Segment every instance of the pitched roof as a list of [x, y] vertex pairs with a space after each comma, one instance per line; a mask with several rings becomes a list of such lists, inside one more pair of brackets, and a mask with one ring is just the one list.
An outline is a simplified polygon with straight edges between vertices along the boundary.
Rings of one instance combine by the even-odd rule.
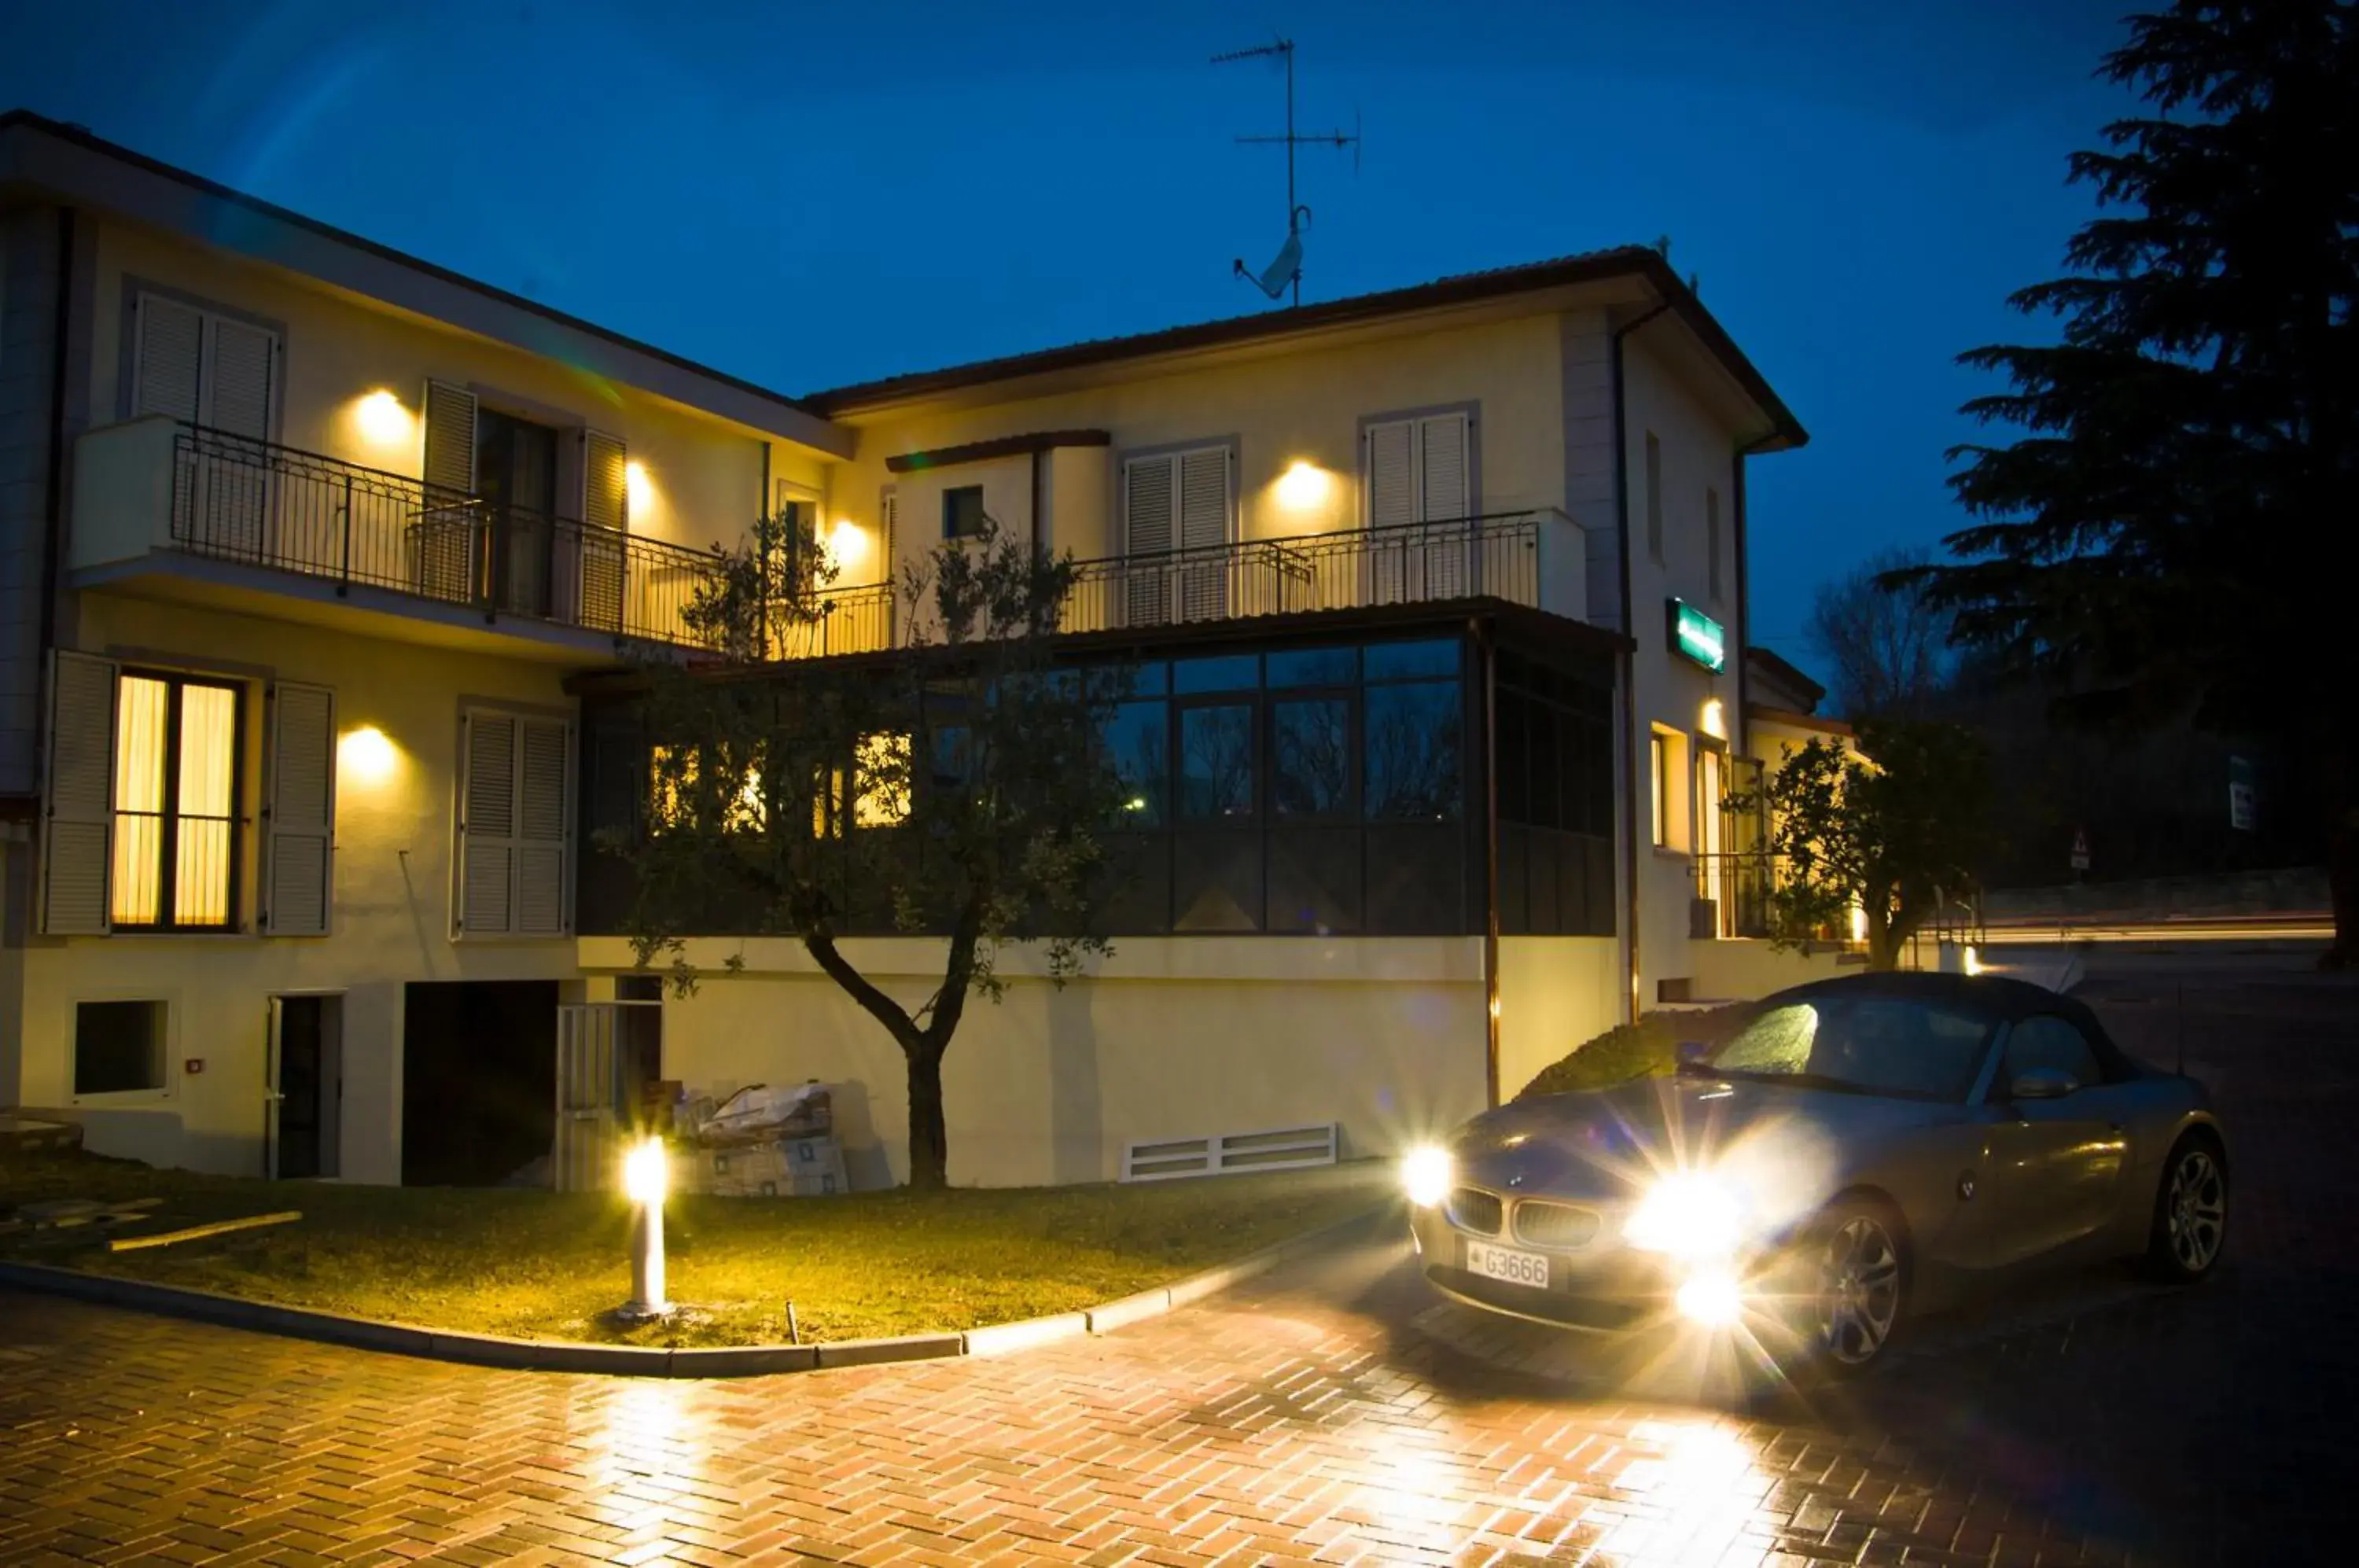
[[[824, 426], [810, 423], [826, 418], [802, 401], [280, 206], [97, 136], [84, 126], [59, 122], [22, 108], [0, 111], [0, 148], [5, 148], [5, 134], [22, 126], [140, 174], [158, 178], [190, 197], [229, 205], [447, 288], [463, 291], [505, 310], [521, 312], [624, 353], [644, 368], [648, 361], [728, 391], [753, 404], [802, 418], [801, 429], [775, 431], [797, 440], [832, 440]], [[14, 174], [38, 185], [56, 170], [35, 162], [13, 167], [10, 159], [0, 158], [0, 180]], [[78, 201], [93, 199], [86, 191], [62, 192]], [[670, 393], [672, 387], [648, 387]]]
[[863, 407], [1034, 375], [1230, 344], [1607, 279], [1637, 278], [1686, 326], [1769, 419], [1777, 448], [1806, 444], [1808, 432], [1720, 324], [1658, 251], [1645, 246], [1621, 246], [1497, 268], [1447, 276], [1425, 283], [1291, 309], [1267, 310], [1139, 333], [1094, 340], [807, 393], [800, 399], [808, 407], [832, 416]]

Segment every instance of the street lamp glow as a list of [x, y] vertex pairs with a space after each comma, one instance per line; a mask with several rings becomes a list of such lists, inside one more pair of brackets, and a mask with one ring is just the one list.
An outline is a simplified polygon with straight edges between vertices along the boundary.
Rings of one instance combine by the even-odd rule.
[[636, 1207], [632, 1234], [633, 1296], [619, 1311], [624, 1319], [645, 1319], [664, 1316], [671, 1310], [666, 1295], [662, 1208], [669, 1182], [669, 1158], [666, 1147], [658, 1138], [646, 1138], [632, 1148], [625, 1157], [623, 1170], [625, 1192]]
[[625, 1158], [624, 1175], [625, 1193], [635, 1204], [660, 1204], [667, 1195], [669, 1174], [665, 1146], [658, 1139], [649, 1138], [642, 1141], [631, 1149]]

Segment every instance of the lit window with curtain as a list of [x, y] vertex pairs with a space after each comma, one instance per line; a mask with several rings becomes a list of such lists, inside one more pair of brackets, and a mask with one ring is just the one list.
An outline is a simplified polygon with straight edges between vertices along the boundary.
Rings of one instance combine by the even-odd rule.
[[234, 684], [163, 674], [125, 672], [118, 681], [112, 920], [117, 929], [221, 931], [233, 928], [238, 854], [238, 768], [241, 693]]

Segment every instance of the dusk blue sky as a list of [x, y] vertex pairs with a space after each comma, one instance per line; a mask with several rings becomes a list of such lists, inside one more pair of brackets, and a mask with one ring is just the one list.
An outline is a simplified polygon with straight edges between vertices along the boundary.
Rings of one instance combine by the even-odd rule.
[[2121, 35], [2119, 0], [1614, 1], [1526, 7], [1255, 0], [1251, 5], [833, 5], [684, 0], [661, 6], [509, 0], [365, 6], [72, 0], [16, 9], [0, 70], [0, 106], [24, 105], [419, 256], [786, 392], [1248, 310], [1260, 299], [1228, 270], [1238, 255], [1259, 266], [1283, 238], [1283, 155], [1231, 137], [1279, 125], [1283, 98], [1275, 67], [1206, 64], [1207, 56], [1288, 33], [1299, 41], [1300, 119], [1310, 128], [1361, 118], [1364, 157], [1305, 150], [1301, 195], [1316, 212], [1304, 272], [1306, 302], [1657, 236], [1814, 435], [1806, 451], [1758, 460], [1751, 471], [1755, 637], [1812, 665], [1800, 635], [1813, 587], [1886, 544], [1930, 543], [1959, 524], [1942, 452], [1971, 432], [1956, 408], [1989, 383], [1951, 363], [1959, 350], [2033, 331], [2003, 308], [2008, 290], [2053, 272], [2091, 198], [2063, 184], [2066, 158], [2127, 103], [2090, 73]]

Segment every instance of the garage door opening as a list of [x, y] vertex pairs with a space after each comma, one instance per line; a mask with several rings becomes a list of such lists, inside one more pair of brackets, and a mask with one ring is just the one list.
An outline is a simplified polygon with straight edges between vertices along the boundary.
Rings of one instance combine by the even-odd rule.
[[405, 987], [402, 1141], [402, 1181], [405, 1185], [496, 1186], [514, 1179], [544, 1181], [554, 1121], [556, 1033], [559, 986], [556, 981], [413, 983]]

